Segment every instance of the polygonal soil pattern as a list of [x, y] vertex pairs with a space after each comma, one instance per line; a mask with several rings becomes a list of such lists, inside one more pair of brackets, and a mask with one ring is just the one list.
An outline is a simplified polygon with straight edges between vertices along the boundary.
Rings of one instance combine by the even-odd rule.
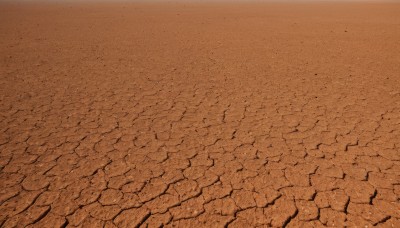
[[0, 9], [0, 227], [187, 227], [306, 227], [315, 226], [400, 227], [400, 3], [146, 3], [22, 3], [2, 2]]

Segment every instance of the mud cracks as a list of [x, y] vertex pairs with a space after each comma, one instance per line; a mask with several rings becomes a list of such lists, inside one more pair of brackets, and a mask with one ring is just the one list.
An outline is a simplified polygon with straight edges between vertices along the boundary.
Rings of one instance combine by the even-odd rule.
[[[294, 16], [299, 23], [311, 23], [312, 29], [299, 27], [281, 17], [269, 18], [279, 39], [258, 30], [265, 27], [264, 20], [255, 20], [248, 26], [249, 13], [263, 17], [254, 5], [247, 11], [222, 7], [218, 17], [206, 6], [192, 6], [193, 12], [205, 12], [209, 19], [193, 14], [183, 14], [187, 23], [178, 22], [176, 11], [185, 10], [183, 6], [168, 7], [158, 18], [154, 6], [140, 6], [145, 13], [138, 16], [129, 13], [139, 9], [130, 4], [126, 9], [114, 4], [113, 9], [120, 9], [123, 17], [113, 15], [115, 11], [97, 6], [95, 13], [102, 12], [105, 16], [81, 20], [82, 12], [93, 12], [89, 8], [74, 6], [68, 10], [59, 6], [60, 17], [44, 13], [40, 9], [26, 9], [30, 19], [17, 20], [21, 14], [7, 14], [11, 25], [26, 33], [23, 40], [15, 40], [16, 33], [5, 32], [1, 38], [5, 45], [2, 52], [2, 89], [0, 115], [0, 197], [0, 223], [2, 227], [211, 227], [244, 227], [265, 226], [282, 227], [325, 226], [400, 227], [400, 98], [398, 85], [386, 77], [394, 77], [400, 69], [389, 62], [385, 67], [373, 65], [369, 61], [389, 56], [399, 59], [392, 33], [376, 37], [373, 29], [370, 42], [355, 35], [352, 19], [340, 14], [336, 15], [350, 24], [346, 34], [335, 20], [319, 20], [325, 26], [331, 26], [334, 32], [327, 32], [307, 16], [307, 6]], [[298, 39], [321, 56], [305, 52], [300, 56], [293, 55], [286, 61], [274, 61], [291, 53], [298, 53], [302, 46], [295, 43], [289, 31], [295, 32]], [[330, 43], [327, 47], [304, 32], [314, 31]], [[44, 33], [29, 33], [34, 20], [46, 28]], [[383, 40], [391, 46], [386, 53], [370, 44]], [[158, 40], [149, 34], [166, 29], [163, 39]], [[349, 6], [345, 6], [361, 18], [372, 17]], [[78, 15], [77, 21], [63, 20], [66, 12]], [[354, 42], [368, 47], [369, 53], [360, 52]], [[279, 51], [263, 49], [266, 40]], [[354, 68], [338, 70], [347, 63], [352, 61]], [[353, 53], [357, 52], [365, 58], [355, 62]], [[272, 8], [269, 12], [288, 13], [282, 8]], [[223, 20], [222, 16], [238, 18], [237, 22]], [[51, 21], [65, 29], [54, 31]], [[383, 27], [395, 32], [390, 23], [383, 23]], [[50, 52], [54, 47], [62, 47], [63, 52]], [[113, 34], [104, 33], [104, 28], [114, 30]], [[226, 27], [223, 33], [219, 29], [220, 22]], [[390, 21], [390, 12], [381, 21]], [[355, 48], [342, 52], [342, 46]], [[93, 26], [87, 31], [81, 24]], [[254, 43], [249, 46], [245, 41], [251, 39]], [[319, 6], [323, 13], [327, 6]], [[44, 44], [39, 38], [50, 40]], [[337, 5], [339, 11], [347, 8]], [[307, 67], [304, 58], [312, 65]], [[247, 31], [239, 34], [236, 29]], [[191, 28], [194, 22], [198, 30]], [[236, 47], [242, 47], [240, 55]]]

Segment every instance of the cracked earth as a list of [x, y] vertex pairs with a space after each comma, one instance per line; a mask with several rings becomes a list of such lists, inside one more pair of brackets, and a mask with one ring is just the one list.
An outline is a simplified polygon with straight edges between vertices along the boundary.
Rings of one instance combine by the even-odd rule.
[[319, 227], [323, 226], [350, 227], [400, 227], [400, 5], [396, 3], [314, 3], [302, 4], [210, 3], [206, 4], [78, 3], [39, 4], [2, 2], [0, 9], [0, 227], [192, 227]]

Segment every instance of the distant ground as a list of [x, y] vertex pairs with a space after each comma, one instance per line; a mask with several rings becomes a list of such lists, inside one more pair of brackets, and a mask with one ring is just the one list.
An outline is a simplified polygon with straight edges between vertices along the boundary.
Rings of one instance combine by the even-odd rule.
[[0, 227], [136, 227], [157, 227], [162, 225], [184, 227], [250, 227], [259, 226], [290, 227], [329, 226], [368, 227], [375, 225], [400, 228], [400, 3], [126, 3], [9, 3], [0, 4]]

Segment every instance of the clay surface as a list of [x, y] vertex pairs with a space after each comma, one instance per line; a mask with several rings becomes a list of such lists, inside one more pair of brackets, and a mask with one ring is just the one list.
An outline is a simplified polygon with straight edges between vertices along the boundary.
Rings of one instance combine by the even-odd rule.
[[251, 227], [369, 226], [400, 227], [400, 3], [226, 3], [140, 3], [129, 2], [31, 3], [2, 2], [0, 6], [0, 227], [7, 227]]

